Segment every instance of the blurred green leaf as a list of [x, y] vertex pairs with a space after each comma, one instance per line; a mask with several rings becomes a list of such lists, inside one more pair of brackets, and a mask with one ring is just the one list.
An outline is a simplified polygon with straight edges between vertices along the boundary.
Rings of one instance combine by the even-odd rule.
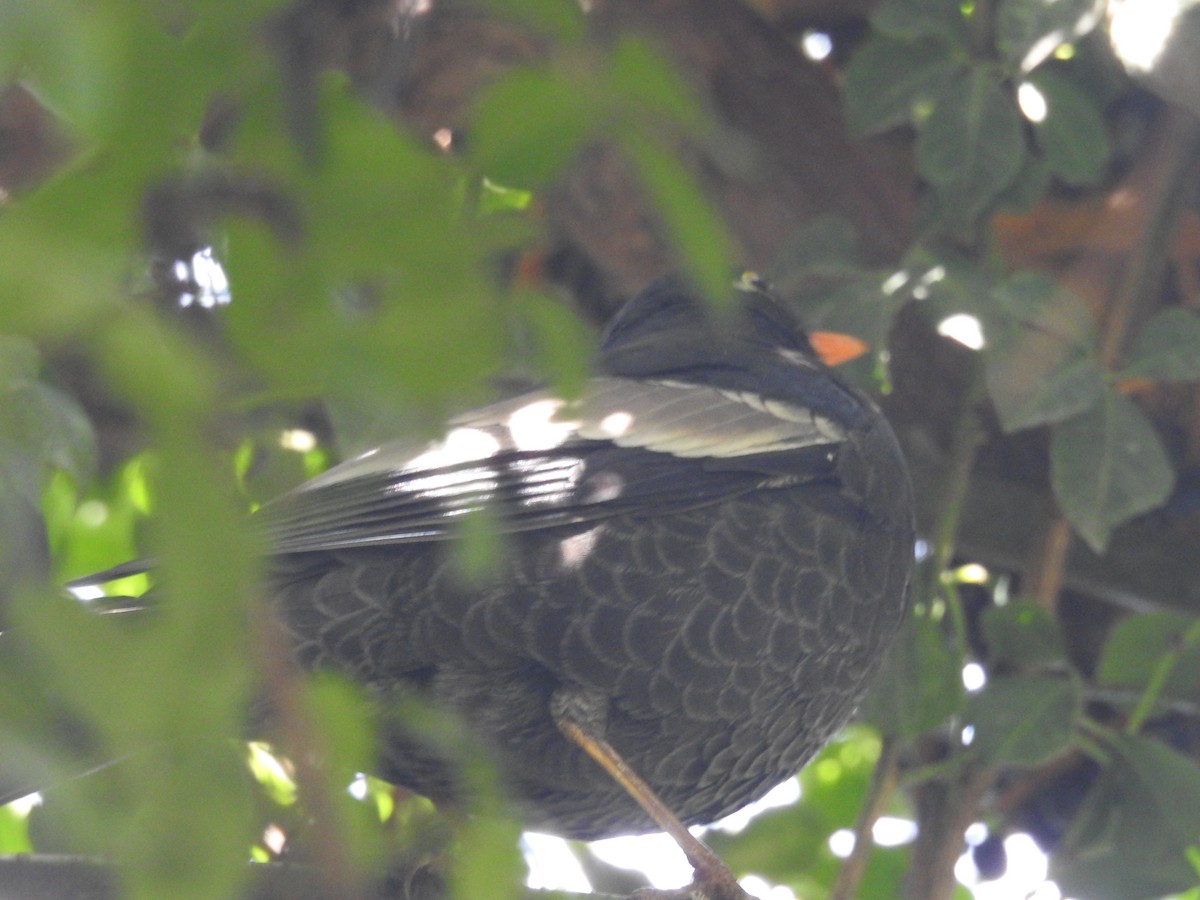
[[862, 717], [885, 734], [908, 740], [934, 728], [963, 709], [962, 659], [942, 633], [940, 625], [928, 616], [917, 612], [908, 617], [861, 708]]
[[1018, 214], [1030, 211], [1042, 198], [1051, 184], [1051, 167], [1042, 155], [1029, 153], [1025, 157], [1021, 170], [1013, 181], [997, 196], [997, 207], [1001, 210]]
[[975, 727], [970, 750], [992, 764], [1033, 766], [1070, 746], [1081, 703], [1079, 686], [1074, 679], [1058, 676], [1011, 675], [991, 678], [981, 691], [968, 695], [966, 713], [967, 722]]
[[[1038, 144], [1051, 172], [1069, 184], [1084, 184], [1093, 182], [1102, 174], [1112, 152], [1102, 112], [1091, 96], [1054, 70], [1043, 66], [1027, 79], [1041, 94], [1046, 102], [1047, 110], [1045, 118], [1033, 124]], [[1038, 6], [1053, 8], [1039, 1]]]
[[1184, 698], [1195, 697], [1200, 690], [1200, 646], [1181, 647], [1182, 638], [1195, 621], [1192, 617], [1171, 613], [1141, 613], [1122, 619], [1109, 633], [1095, 673], [1098, 684], [1120, 687], [1144, 688], [1150, 683], [1164, 654], [1180, 649], [1184, 651], [1176, 661], [1162, 689], [1165, 695]]
[[932, 36], [939, 37], [966, 48], [968, 35], [967, 23], [963, 13], [963, 5], [953, 0], [884, 0], [872, 16], [872, 26], [883, 33], [911, 39]]
[[1135, 404], [1109, 388], [1094, 407], [1056, 425], [1051, 436], [1051, 477], [1055, 495], [1063, 511], [1076, 529], [1094, 550], [1101, 552], [1107, 544], [1113, 528], [1136, 514], [1156, 508], [1169, 496], [1175, 480], [1174, 472], [1155, 430]]
[[626, 37], [618, 42], [611, 52], [610, 73], [615, 102], [622, 105], [626, 118], [631, 111], [660, 127], [681, 128], [688, 133], [696, 133], [710, 122], [700, 103], [695, 92], [682, 78], [678, 69], [669, 63], [662, 54], [644, 40]]
[[88, 480], [94, 471], [96, 454], [95, 439], [90, 422], [72, 397], [38, 380], [37, 375], [39, 356], [33, 344], [22, 338], [0, 335], [0, 478], [34, 508], [40, 504], [42, 488], [52, 470], [66, 471], [77, 483]]
[[1052, 856], [1049, 875], [1065, 894], [1097, 900], [1127, 900], [1132, 897], [1158, 897], [1194, 887], [1197, 875], [1187, 859], [1187, 850], [1200, 840], [1200, 769], [1194, 761], [1149, 738], [1112, 734], [1104, 744], [1114, 757], [1089, 792], [1059, 852]]
[[723, 222], [701, 192], [695, 179], [678, 158], [656, 143], [636, 135], [624, 135], [623, 144], [633, 158], [654, 202], [655, 208], [665, 221], [675, 246], [681, 253], [686, 270], [706, 296], [715, 300], [726, 297], [738, 255], [731, 236]]
[[937, 96], [933, 111], [920, 128], [916, 146], [916, 156], [920, 174], [933, 185], [944, 208], [953, 221], [971, 222], [1015, 179], [1021, 170], [1026, 152], [1021, 118], [1012, 99], [991, 71], [981, 67], [973, 69], [964, 77], [951, 80]]
[[540, 376], [552, 382], [557, 390], [565, 397], [579, 396], [590, 370], [597, 339], [595, 333], [584, 325], [577, 316], [559, 299], [543, 293], [519, 289], [513, 296], [523, 325], [527, 326], [533, 347], [533, 356]]
[[990, 294], [991, 304], [981, 310], [988, 344], [986, 358], [987, 385], [1004, 429], [1011, 431], [1062, 420], [1097, 404], [1103, 395], [1106, 381], [1094, 353], [1094, 321], [1085, 303], [1041, 274], [1021, 273], [996, 286]]
[[877, 34], [857, 49], [844, 73], [845, 106], [848, 125], [855, 133], [868, 134], [913, 121], [914, 105], [929, 102], [942, 91], [950, 80], [965, 71], [965, 64], [944, 41], [929, 36], [908, 40]]
[[801, 795], [798, 802], [786, 807], [770, 810], [755, 818], [742, 832], [730, 835], [715, 830], [704, 837], [736, 872], [758, 874], [776, 883], [787, 885], [800, 897], [823, 896], [831, 885], [840, 863], [829, 848], [829, 836], [839, 829], [852, 828], [871, 779], [874, 766], [879, 754], [879, 738], [872, 729], [853, 725], [824, 747], [800, 773]]
[[1117, 378], [1146, 378], [1161, 381], [1181, 381], [1200, 380], [1200, 316], [1184, 308], [1172, 308], [1157, 313], [1141, 330], [1128, 354], [1125, 366]]
[[[373, 871], [382, 863], [385, 850], [383, 843], [384, 835], [373, 816], [363, 815], [362, 805], [351, 796], [349, 787], [356, 774], [374, 769], [378, 761], [376, 732], [372, 725], [373, 707], [364, 695], [362, 688], [336, 673], [321, 672], [294, 686], [303, 691], [304, 719], [302, 726], [312, 729], [309, 746], [295, 747], [293, 751], [319, 754], [319, 765], [329, 810], [336, 818], [331, 832], [340, 835], [357, 871]], [[306, 802], [302, 792], [300, 802]]]
[[989, 606], [983, 612], [981, 625], [990, 667], [1008, 667], [1020, 671], [1064, 662], [1065, 653], [1059, 626], [1056, 620], [1043, 606], [1027, 601], [1015, 601], [1002, 606]]
[[1025, 71], [1031, 70], [1057, 49], [1061, 44], [1070, 42], [1091, 30], [1099, 20], [1093, 0], [1057, 0], [1053, 3], [1042, 0], [1006, 0], [997, 7], [996, 20], [997, 43], [1012, 67]]
[[[1105, 388], [1104, 377], [1097, 360], [1083, 348], [1066, 348], [1043, 333], [1030, 332], [1020, 347], [1010, 346], [1001, 352], [989, 353], [987, 357], [987, 380], [989, 391], [1002, 425], [1009, 432], [1060, 421], [1095, 406], [1102, 398]], [[1063, 357], [1064, 352], [1072, 355]]]
[[468, 153], [482, 173], [505, 184], [538, 190], [560, 172], [577, 151], [581, 142], [600, 124], [595, 100], [586, 86], [564, 76], [562, 72], [545, 67], [516, 69], [479, 94], [471, 121], [471, 139]]
[[808, 279], [846, 277], [860, 277], [864, 274], [855, 227], [846, 217], [834, 214], [816, 215], [786, 237], [769, 268], [763, 273], [774, 287]]
[[29, 836], [26, 816], [12, 806], [0, 806], [0, 854], [8, 855], [33, 853], [33, 847]]

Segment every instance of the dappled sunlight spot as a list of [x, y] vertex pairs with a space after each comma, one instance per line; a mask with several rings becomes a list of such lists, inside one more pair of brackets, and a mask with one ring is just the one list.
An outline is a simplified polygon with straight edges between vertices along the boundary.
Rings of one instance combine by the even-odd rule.
[[828, 845], [831, 853], [836, 857], [840, 859], [847, 858], [853, 851], [856, 842], [854, 832], [849, 829], [840, 829], [829, 836]]
[[973, 725], [966, 725], [961, 729], [960, 736], [960, 741], [964, 747], [969, 746], [973, 743], [975, 733], [975, 729]]
[[316, 434], [306, 429], [298, 428], [286, 429], [281, 432], [279, 441], [282, 448], [291, 451], [303, 453], [308, 452], [316, 448], [317, 444]]
[[717, 822], [712, 827], [728, 833], [738, 833], [745, 829], [754, 818], [769, 810], [793, 805], [799, 800], [801, 791], [799, 780], [795, 778], [790, 778], [776, 786], [760, 799]]
[[927, 299], [930, 294], [930, 287], [944, 280], [946, 276], [946, 268], [939, 264], [931, 267], [920, 276], [912, 287], [911, 292], [914, 299], [921, 300]]
[[1033, 83], [1027, 81], [1020, 84], [1017, 91], [1017, 100], [1022, 113], [1030, 122], [1037, 123], [1044, 121], [1048, 112], [1048, 105], [1045, 96]]
[[750, 875], [740, 880], [739, 884], [750, 896], [766, 900], [795, 900], [795, 893], [787, 886], [773, 885], [758, 876]]
[[1004, 841], [1007, 864], [1004, 874], [998, 879], [982, 881], [969, 852], [960, 857], [955, 867], [955, 875], [960, 883], [972, 889], [975, 900], [1011, 900], [1015, 898], [1026, 898], [1030, 900], [1064, 900], [1061, 892], [1055, 883], [1046, 880], [1048, 869], [1048, 858], [1029, 835], [1021, 833], [1008, 836]]
[[892, 274], [882, 282], [881, 287], [882, 292], [887, 295], [893, 294], [900, 290], [910, 280], [910, 273], [906, 270], [898, 270]]
[[962, 677], [964, 688], [969, 692], [973, 692], [982, 689], [985, 685], [987, 680], [984, 668], [979, 663], [971, 662], [963, 666]]
[[93, 585], [82, 585], [80, 586], [70, 586], [66, 589], [74, 598], [80, 601], [87, 602], [98, 600], [103, 598], [107, 595], [101, 586]]
[[39, 792], [33, 792], [12, 801], [4, 805], [19, 817], [23, 818], [28, 816], [35, 807], [42, 805], [43, 801], [43, 795]]
[[[872, 829], [872, 839], [875, 845], [882, 847], [896, 847], [911, 843], [917, 837], [917, 825], [913, 820], [892, 816], [881, 816], [875, 823]], [[853, 852], [856, 841], [854, 832], [847, 828], [836, 830], [829, 838], [828, 845], [831, 853], [836, 857], [844, 859]]]
[[522, 837], [522, 851], [529, 869], [526, 885], [532, 889], [570, 891], [581, 893], [590, 893], [592, 887], [579, 861], [565, 840], [556, 836], [526, 831]]
[[819, 62], [828, 58], [833, 50], [833, 42], [831, 36], [825, 32], [811, 29], [805, 32], [801, 40], [801, 48], [805, 57], [814, 62]]
[[109, 508], [107, 504], [98, 500], [89, 500], [80, 504], [76, 513], [78, 520], [85, 526], [91, 528], [98, 528], [107, 521], [109, 514]]
[[600, 430], [611, 438], [616, 438], [626, 433], [633, 424], [633, 417], [630, 413], [623, 411], [616, 411], [605, 416], [599, 424]]
[[565, 538], [559, 542], [560, 563], [564, 568], [575, 569], [582, 565], [594, 548], [600, 533], [600, 528], [596, 527], [582, 533]]
[[1156, 65], [1175, 28], [1179, 15], [1188, 4], [1179, 0], [1119, 0], [1110, 5], [1109, 32], [1114, 51], [1129, 68], [1148, 72]]
[[590, 846], [597, 857], [614, 866], [643, 872], [653, 886], [662, 889], [679, 888], [690, 883], [693, 875], [691, 867], [673, 839], [664, 834], [656, 833], [644, 835], [616, 837], [593, 842]]
[[194, 254], [189, 261], [177, 260], [173, 267], [173, 273], [178, 281], [185, 285], [190, 285], [195, 290], [185, 290], [180, 293], [178, 301], [180, 307], [186, 308], [195, 305], [205, 308], [227, 305], [231, 300], [230, 285], [224, 269], [213, 255], [211, 247], [205, 247]]
[[882, 847], [893, 847], [905, 845], [915, 840], [917, 833], [917, 823], [911, 820], [894, 816], [881, 816], [875, 823], [872, 830], [872, 836], [875, 843]]
[[277, 825], [272, 823], [266, 827], [261, 838], [262, 843], [273, 855], [278, 856], [282, 854], [287, 841], [287, 836], [283, 829]]
[[968, 563], [956, 568], [953, 572], [954, 580], [960, 583], [980, 585], [986, 584], [990, 577], [990, 573], [986, 567], [978, 563]]
[[552, 449], [562, 444], [571, 437], [578, 426], [575, 422], [555, 420], [555, 416], [563, 406], [563, 401], [551, 398], [532, 402], [520, 407], [509, 416], [506, 425], [510, 432], [515, 447], [522, 451], [545, 450]]
[[937, 326], [938, 333], [957, 342], [970, 349], [975, 350], [981, 350], [987, 345], [980, 320], [976, 316], [966, 313], [957, 313], [944, 318]]

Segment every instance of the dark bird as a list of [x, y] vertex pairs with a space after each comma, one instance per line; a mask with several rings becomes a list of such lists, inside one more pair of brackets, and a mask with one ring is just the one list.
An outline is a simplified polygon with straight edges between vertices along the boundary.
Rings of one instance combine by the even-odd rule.
[[[912, 493], [894, 434], [874, 404], [825, 366], [787, 308], [763, 291], [746, 285], [727, 309], [712, 311], [675, 280], [663, 280], [633, 299], [610, 325], [581, 398], [569, 403], [542, 389], [464, 415], [432, 446], [390, 443], [343, 463], [260, 510], [274, 549], [268, 589], [303, 666], [344, 671], [384, 699], [415, 694], [460, 714], [494, 758], [529, 827], [584, 840], [653, 829], [655, 822], [582, 748], [590, 740], [614, 751], [685, 824], [710, 822], [738, 809], [796, 772], [852, 714], [902, 620], [913, 561]], [[399, 729], [383, 740], [379, 775], [435, 797], [450, 789], [446, 767]], [[497, 567], [482, 578], [464, 578], [453, 551], [463, 516], [485, 508], [505, 540]]]
[[[697, 870], [696, 884], [709, 899], [745, 897], [728, 869], [685, 829], [733, 813], [797, 771], [852, 714], [902, 622], [914, 558], [912, 492], [897, 440], [876, 406], [823, 363], [790, 311], [755, 283], [745, 280], [726, 308], [712, 310], [677, 280], [665, 279], [644, 290], [617, 315], [601, 343], [593, 375], [575, 401], [539, 389], [461, 416], [435, 445], [392, 442], [347, 461], [262, 508], [255, 517], [273, 547], [266, 591], [303, 667], [339, 670], [366, 687], [381, 709], [379, 776], [437, 799], [455, 800], [462, 790], [447, 756], [388, 713], [399, 700], [424, 699], [458, 714], [492, 757], [529, 827], [583, 840], [660, 828], [674, 836]], [[484, 511], [504, 540], [496, 565], [483, 576], [465, 574], [455, 551], [464, 518]], [[74, 583], [95, 584], [148, 567], [133, 562]]]

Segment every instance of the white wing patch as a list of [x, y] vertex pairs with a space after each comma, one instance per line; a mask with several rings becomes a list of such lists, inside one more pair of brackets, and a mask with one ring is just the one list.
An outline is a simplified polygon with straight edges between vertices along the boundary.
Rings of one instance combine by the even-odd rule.
[[[840, 442], [845, 437], [842, 427], [807, 408], [765, 398], [760, 395], [672, 381], [642, 381], [614, 378], [595, 378], [578, 405], [578, 433], [581, 438], [610, 440], [619, 446], [638, 447], [683, 457], [737, 457]], [[625, 427], [614, 433], [610, 423], [618, 417]]]
[[[500, 454], [545, 452], [581, 440], [606, 440], [622, 447], [635, 447], [686, 458], [728, 458], [839, 443], [846, 436], [839, 424], [804, 407], [756, 395], [673, 381], [648, 381], [602, 376], [589, 381], [582, 398], [569, 403], [547, 391], [535, 391], [491, 405], [452, 420], [446, 438], [423, 446], [404, 441], [387, 444], [347, 461], [301, 486], [301, 491], [325, 487], [366, 475], [410, 475], [403, 490], [420, 489], [431, 497], [472, 483], [483, 493], [489, 492], [488, 460]], [[560, 498], [577, 476], [561, 458], [548, 463], [546, 501]]]

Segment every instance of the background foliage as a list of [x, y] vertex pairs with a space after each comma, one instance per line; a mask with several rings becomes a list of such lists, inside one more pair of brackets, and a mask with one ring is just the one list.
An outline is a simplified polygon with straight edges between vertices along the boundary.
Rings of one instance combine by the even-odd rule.
[[[655, 275], [680, 267], [715, 294], [739, 262], [761, 269], [813, 324], [861, 335], [873, 348], [853, 373], [881, 395], [908, 453], [919, 495], [922, 566], [914, 614], [858, 724], [801, 774], [802, 799], [714, 841], [733, 866], [808, 897], [950, 897], [967, 827], [981, 821], [971, 856], [982, 877], [1003, 871], [1005, 835], [1028, 831], [1051, 856], [1051, 877], [1078, 900], [1165, 896], [1200, 882], [1200, 397], [1200, 242], [1196, 8], [1181, 3], [1173, 39], [1155, 60], [1129, 72], [1113, 52], [1123, 5], [1078, 0], [594, 2], [586, 15], [566, 0], [483, 3], [108, 0], [84, 4], [2, 5], [0, 13], [0, 490], [0, 796], [48, 786], [42, 806], [0, 806], [0, 852], [64, 852], [113, 860], [117, 890], [134, 897], [231, 897], [247, 890], [246, 855], [311, 864], [301, 889], [347, 897], [450, 838], [427, 804], [365, 779], [343, 789], [371, 760], [360, 699], [347, 684], [297, 676], [256, 603], [257, 546], [245, 512], [353, 450], [398, 433], [431, 432], [449, 411], [531, 378], [578, 385], [596, 324]], [[516, 829], [452, 722], [427, 725], [462, 754], [481, 790], [478, 813], [457, 829], [448, 880], [457, 897], [514, 896], [522, 879]], [[63, 580], [140, 555], [156, 558], [160, 601], [149, 618], [61, 596]], [[272, 740], [290, 762], [235, 742], [249, 698], [264, 689], [284, 715]], [[883, 813], [917, 822], [916, 841], [886, 848], [869, 839]], [[629, 880], [577, 848], [596, 885], [627, 891]], [[859, 835], [848, 859], [833, 855], [828, 837], [843, 828]], [[484, 528], [463, 548], [466, 565], [486, 565]], [[124, 579], [113, 591], [138, 594], [145, 579]]]

